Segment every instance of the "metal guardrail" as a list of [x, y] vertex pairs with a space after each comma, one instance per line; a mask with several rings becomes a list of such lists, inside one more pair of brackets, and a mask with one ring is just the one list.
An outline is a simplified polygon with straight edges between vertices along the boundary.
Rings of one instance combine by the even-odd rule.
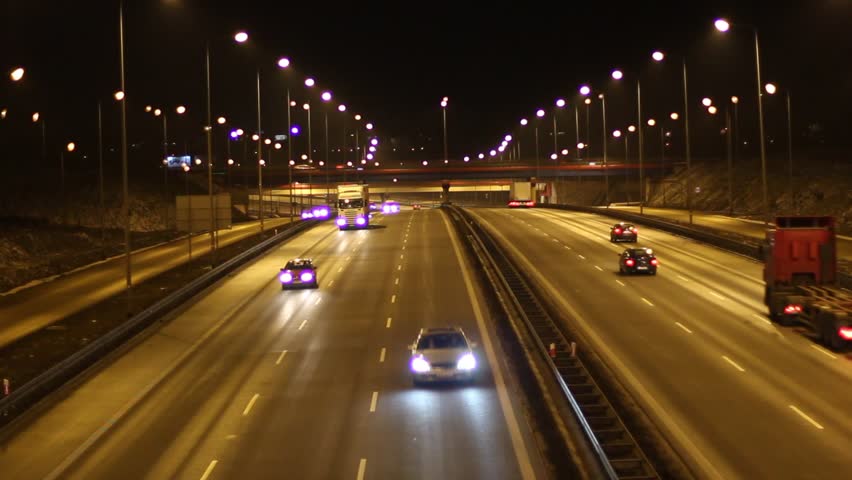
[[317, 224], [314, 220], [290, 223], [284, 231], [241, 253], [199, 277], [132, 317], [128, 320], [47, 370], [0, 400], [0, 426], [7, 424], [27, 410], [31, 406], [78, 375], [132, 337], [151, 325], [154, 321], [196, 295], [246, 262], [255, 258], [277, 244]]
[[[694, 239], [722, 249], [734, 252], [762, 262], [765, 260], [762, 242], [752, 242], [745, 239], [739, 240], [725, 237], [705, 231], [688, 227], [681, 224], [663, 220], [655, 217], [626, 212], [615, 209], [559, 204], [539, 204], [538, 208], [545, 208], [583, 212], [601, 215], [649, 226], [675, 234]], [[838, 270], [837, 281], [840, 286], [852, 290], [852, 275]]]
[[496, 285], [511, 301], [515, 315], [521, 319], [537, 345], [537, 351], [545, 362], [571, 408], [600, 464], [601, 473], [611, 480], [623, 479], [646, 480], [659, 479], [658, 475], [649, 461], [581, 360], [575, 353], [557, 323], [553, 320], [519, 270], [484, 229], [473, 221], [469, 214], [456, 207], [449, 207], [454, 221], [468, 231], [464, 237], [475, 244], [475, 249], [482, 252], [486, 258], [480, 261], [487, 261], [498, 274], [501, 285]]

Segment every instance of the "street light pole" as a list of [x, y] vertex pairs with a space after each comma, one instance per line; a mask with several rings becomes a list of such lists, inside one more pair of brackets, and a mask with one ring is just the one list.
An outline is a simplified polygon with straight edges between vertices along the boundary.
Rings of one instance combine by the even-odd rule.
[[610, 203], [609, 198], [609, 181], [608, 166], [607, 147], [608, 139], [606, 123], [606, 108], [605, 95], [600, 93], [599, 98], [601, 99], [602, 111], [602, 142], [603, 164], [605, 180], [605, 200], [606, 208], [609, 208]]
[[97, 136], [98, 140], [98, 153], [99, 175], [99, 206], [100, 216], [101, 238], [102, 249], [105, 243], [105, 216], [104, 193], [103, 155], [102, 128], [102, 107], [100, 99], [97, 104], [98, 116], [97, 115], [98, 132]]
[[540, 161], [539, 154], [540, 156], [539, 147], [539, 143], [538, 126], [537, 123], [534, 130], [535, 132], [535, 147], [536, 169], [536, 179], [540, 178]]
[[732, 187], [733, 179], [733, 162], [732, 158], [733, 154], [733, 144], [731, 128], [731, 115], [730, 108], [726, 107], [725, 129], [726, 139], [726, 145], [728, 173], [728, 192], [729, 216], [733, 216], [733, 185]]
[[293, 158], [292, 157], [292, 146], [293, 136], [291, 120], [291, 110], [292, 106], [290, 96], [289, 86], [286, 91], [287, 103], [287, 131], [288, 139], [287, 143], [288, 155], [288, 169], [291, 169], [288, 173], [289, 179], [289, 196], [290, 214], [291, 222], [293, 215], [293, 200], [292, 167]]
[[[125, 266], [125, 270], [126, 288], [129, 289], [132, 285], [131, 262], [131, 247], [128, 176], [128, 160], [127, 143], [126, 120], [126, 99], [121, 101], [121, 145], [123, 198], [122, 202], [121, 213], [124, 226]], [[124, 17], [123, 0], [119, 5], [120, 60], [120, 84], [121, 90], [126, 96], [125, 73], [125, 52], [124, 29]]]
[[213, 192], [213, 182], [212, 178], [214, 161], [213, 162], [212, 131], [213, 129], [211, 109], [211, 91], [210, 68], [210, 46], [208, 41], [205, 48], [206, 99], [207, 121], [205, 126], [207, 154], [208, 191], [210, 215], [210, 240], [211, 266], [215, 268], [216, 260], [216, 236], [217, 230], [216, 219], [217, 215]]
[[685, 57], [682, 61], [683, 92], [684, 106], [684, 121], [685, 143], [686, 165], [687, 169], [686, 178], [686, 201], [688, 210], [689, 224], [693, 224], [693, 207], [692, 202], [691, 173], [691, 149], [689, 123], [689, 111], [687, 73], [687, 67]]
[[791, 209], [794, 213], [797, 209], [797, 203], [795, 198], [795, 194], [793, 180], [793, 165], [792, 142], [792, 121], [791, 98], [791, 92], [787, 88], [786, 93], [787, 125], [787, 139], [788, 161], [788, 187], [791, 205]]
[[637, 129], [638, 133], [639, 163], [639, 197], [640, 215], [644, 214], [644, 202], [645, 198], [644, 193], [644, 154], [643, 149], [644, 141], [642, 124], [643, 126], [641, 103], [641, 82], [637, 79], [637, 106], [638, 120]]
[[261, 232], [264, 231], [264, 217], [262, 181], [262, 166], [261, 162], [262, 158], [262, 145], [261, 122], [261, 102], [260, 79], [260, 71], [258, 67], [256, 74], [256, 87], [257, 109], [257, 133], [258, 137], [257, 144], [257, 157], [258, 179], [258, 192], [259, 196], [258, 200], [259, 210], [260, 228]]
[[308, 102], [307, 116], [308, 130], [308, 162], [310, 167], [308, 170], [308, 190], [309, 208], [312, 207], [312, 173], [313, 165], [312, 146], [312, 142], [311, 113], [310, 102]]
[[443, 127], [443, 139], [444, 161], [448, 160], [447, 145], [447, 138], [446, 115], [446, 108], [448, 104], [448, 98], [444, 96], [441, 105], [442, 109]]
[[764, 211], [764, 222], [767, 227], [769, 223], [770, 208], [769, 205], [766, 166], [766, 155], [765, 134], [764, 117], [762, 97], [762, 90], [763, 86], [761, 76], [759, 46], [758, 33], [756, 27], [754, 30], [754, 40], [756, 67], [759, 121], [760, 146], [761, 160], [762, 188]]

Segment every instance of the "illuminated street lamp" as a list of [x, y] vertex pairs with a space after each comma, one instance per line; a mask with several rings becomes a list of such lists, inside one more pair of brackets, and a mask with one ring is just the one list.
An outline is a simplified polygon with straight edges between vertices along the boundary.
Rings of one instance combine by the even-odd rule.
[[673, 120], [677, 120], [679, 119], [679, 115], [677, 112], [673, 112], [670, 114], [670, 118]]
[[717, 107], [716, 107], [712, 105], [707, 108], [708, 113], [715, 115], [717, 112]]
[[590, 94], [591, 92], [590, 86], [584, 85], [579, 88], [580, 95], [586, 96]]
[[650, 126], [655, 126], [656, 124], [656, 120], [652, 118], [650, 119], [648, 119], [647, 124]]
[[239, 43], [243, 43], [247, 41], [248, 39], [248, 35], [245, 31], [241, 31], [237, 33], [236, 33], [234, 37], [234, 40]]
[[528, 124], [528, 120], [526, 118], [522, 118], [520, 121], [520, 125], [525, 126]]
[[706, 97], [704, 98], [703, 98], [701, 102], [703, 106], [708, 107], [712, 105], [712, 99]]
[[221, 117], [218, 117], [217, 122], [220, 125], [222, 125], [226, 123], [226, 119], [227, 118], [219, 116]]
[[114, 93], [114, 97], [116, 99], [114, 100], [121, 101], [125, 98], [125, 93], [122, 91], [118, 91]]
[[309, 77], [304, 81], [305, 86], [309, 87], [313, 87], [315, 85], [315, 81], [313, 78]]
[[325, 91], [321, 94], [321, 98], [322, 100], [327, 102], [331, 100], [332, 99], [332, 95], [331, 92], [327, 91]]
[[659, 51], [654, 51], [652, 54], [652, 58], [653, 60], [658, 62], [662, 61], [665, 57], [664, 53], [658, 50]]
[[12, 81], [17, 82], [21, 80], [24, 76], [25, 72], [24, 68], [20, 67], [16, 67], [18, 68], [13, 69], [10, 74], [10, 78]]
[[281, 68], [288, 68], [290, 65], [290, 61], [287, 57], [282, 57], [278, 60], [277, 65]]
[[181, 105], [181, 106], [176, 107], [176, 113], [180, 114], [184, 114], [186, 111], [187, 110], [185, 106]]
[[623, 77], [623, 72], [617, 69], [616, 69], [612, 71], [611, 76], [613, 79], [617, 80], [621, 80]]

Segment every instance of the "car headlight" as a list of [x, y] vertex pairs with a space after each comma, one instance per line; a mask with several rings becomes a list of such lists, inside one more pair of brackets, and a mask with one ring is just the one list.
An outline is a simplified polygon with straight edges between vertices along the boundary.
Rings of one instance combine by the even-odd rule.
[[429, 371], [431, 368], [428, 362], [424, 358], [420, 357], [415, 357], [411, 362], [411, 369], [413, 372], [420, 373]]
[[279, 276], [279, 281], [282, 283], [290, 283], [293, 279], [293, 277], [291, 273], [287, 272], [282, 272]]
[[457, 365], [457, 369], [462, 370], [472, 370], [476, 368], [476, 362], [475, 358], [472, 353], [467, 353], [458, 360]]
[[300, 276], [301, 281], [304, 282], [308, 282], [312, 281], [314, 277], [312, 273], [310, 272], [303, 272]]
[[338, 217], [336, 221], [336, 222], [338, 226], [342, 226], [346, 225], [346, 219], [343, 217]]
[[359, 225], [363, 225], [366, 223], [366, 219], [363, 217], [360, 216], [356, 218], [356, 224]]

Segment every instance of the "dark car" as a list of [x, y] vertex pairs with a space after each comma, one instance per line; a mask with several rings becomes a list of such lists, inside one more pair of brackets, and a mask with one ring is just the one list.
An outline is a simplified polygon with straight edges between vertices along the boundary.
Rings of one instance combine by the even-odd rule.
[[298, 258], [289, 261], [281, 270], [278, 277], [283, 289], [304, 288], [318, 288], [317, 266], [313, 263], [312, 259], [302, 259]]
[[415, 210], [419, 210], [421, 209], [421, 205], [416, 203], [414, 204], [412, 204], [412, 209]]
[[621, 222], [611, 226], [610, 239], [611, 242], [625, 241], [637, 243], [638, 235], [638, 230], [634, 225]]
[[656, 275], [659, 263], [651, 248], [629, 248], [619, 255], [619, 269], [620, 273], [626, 273], [630, 274], [639, 273], [646, 273], [652, 275]]

